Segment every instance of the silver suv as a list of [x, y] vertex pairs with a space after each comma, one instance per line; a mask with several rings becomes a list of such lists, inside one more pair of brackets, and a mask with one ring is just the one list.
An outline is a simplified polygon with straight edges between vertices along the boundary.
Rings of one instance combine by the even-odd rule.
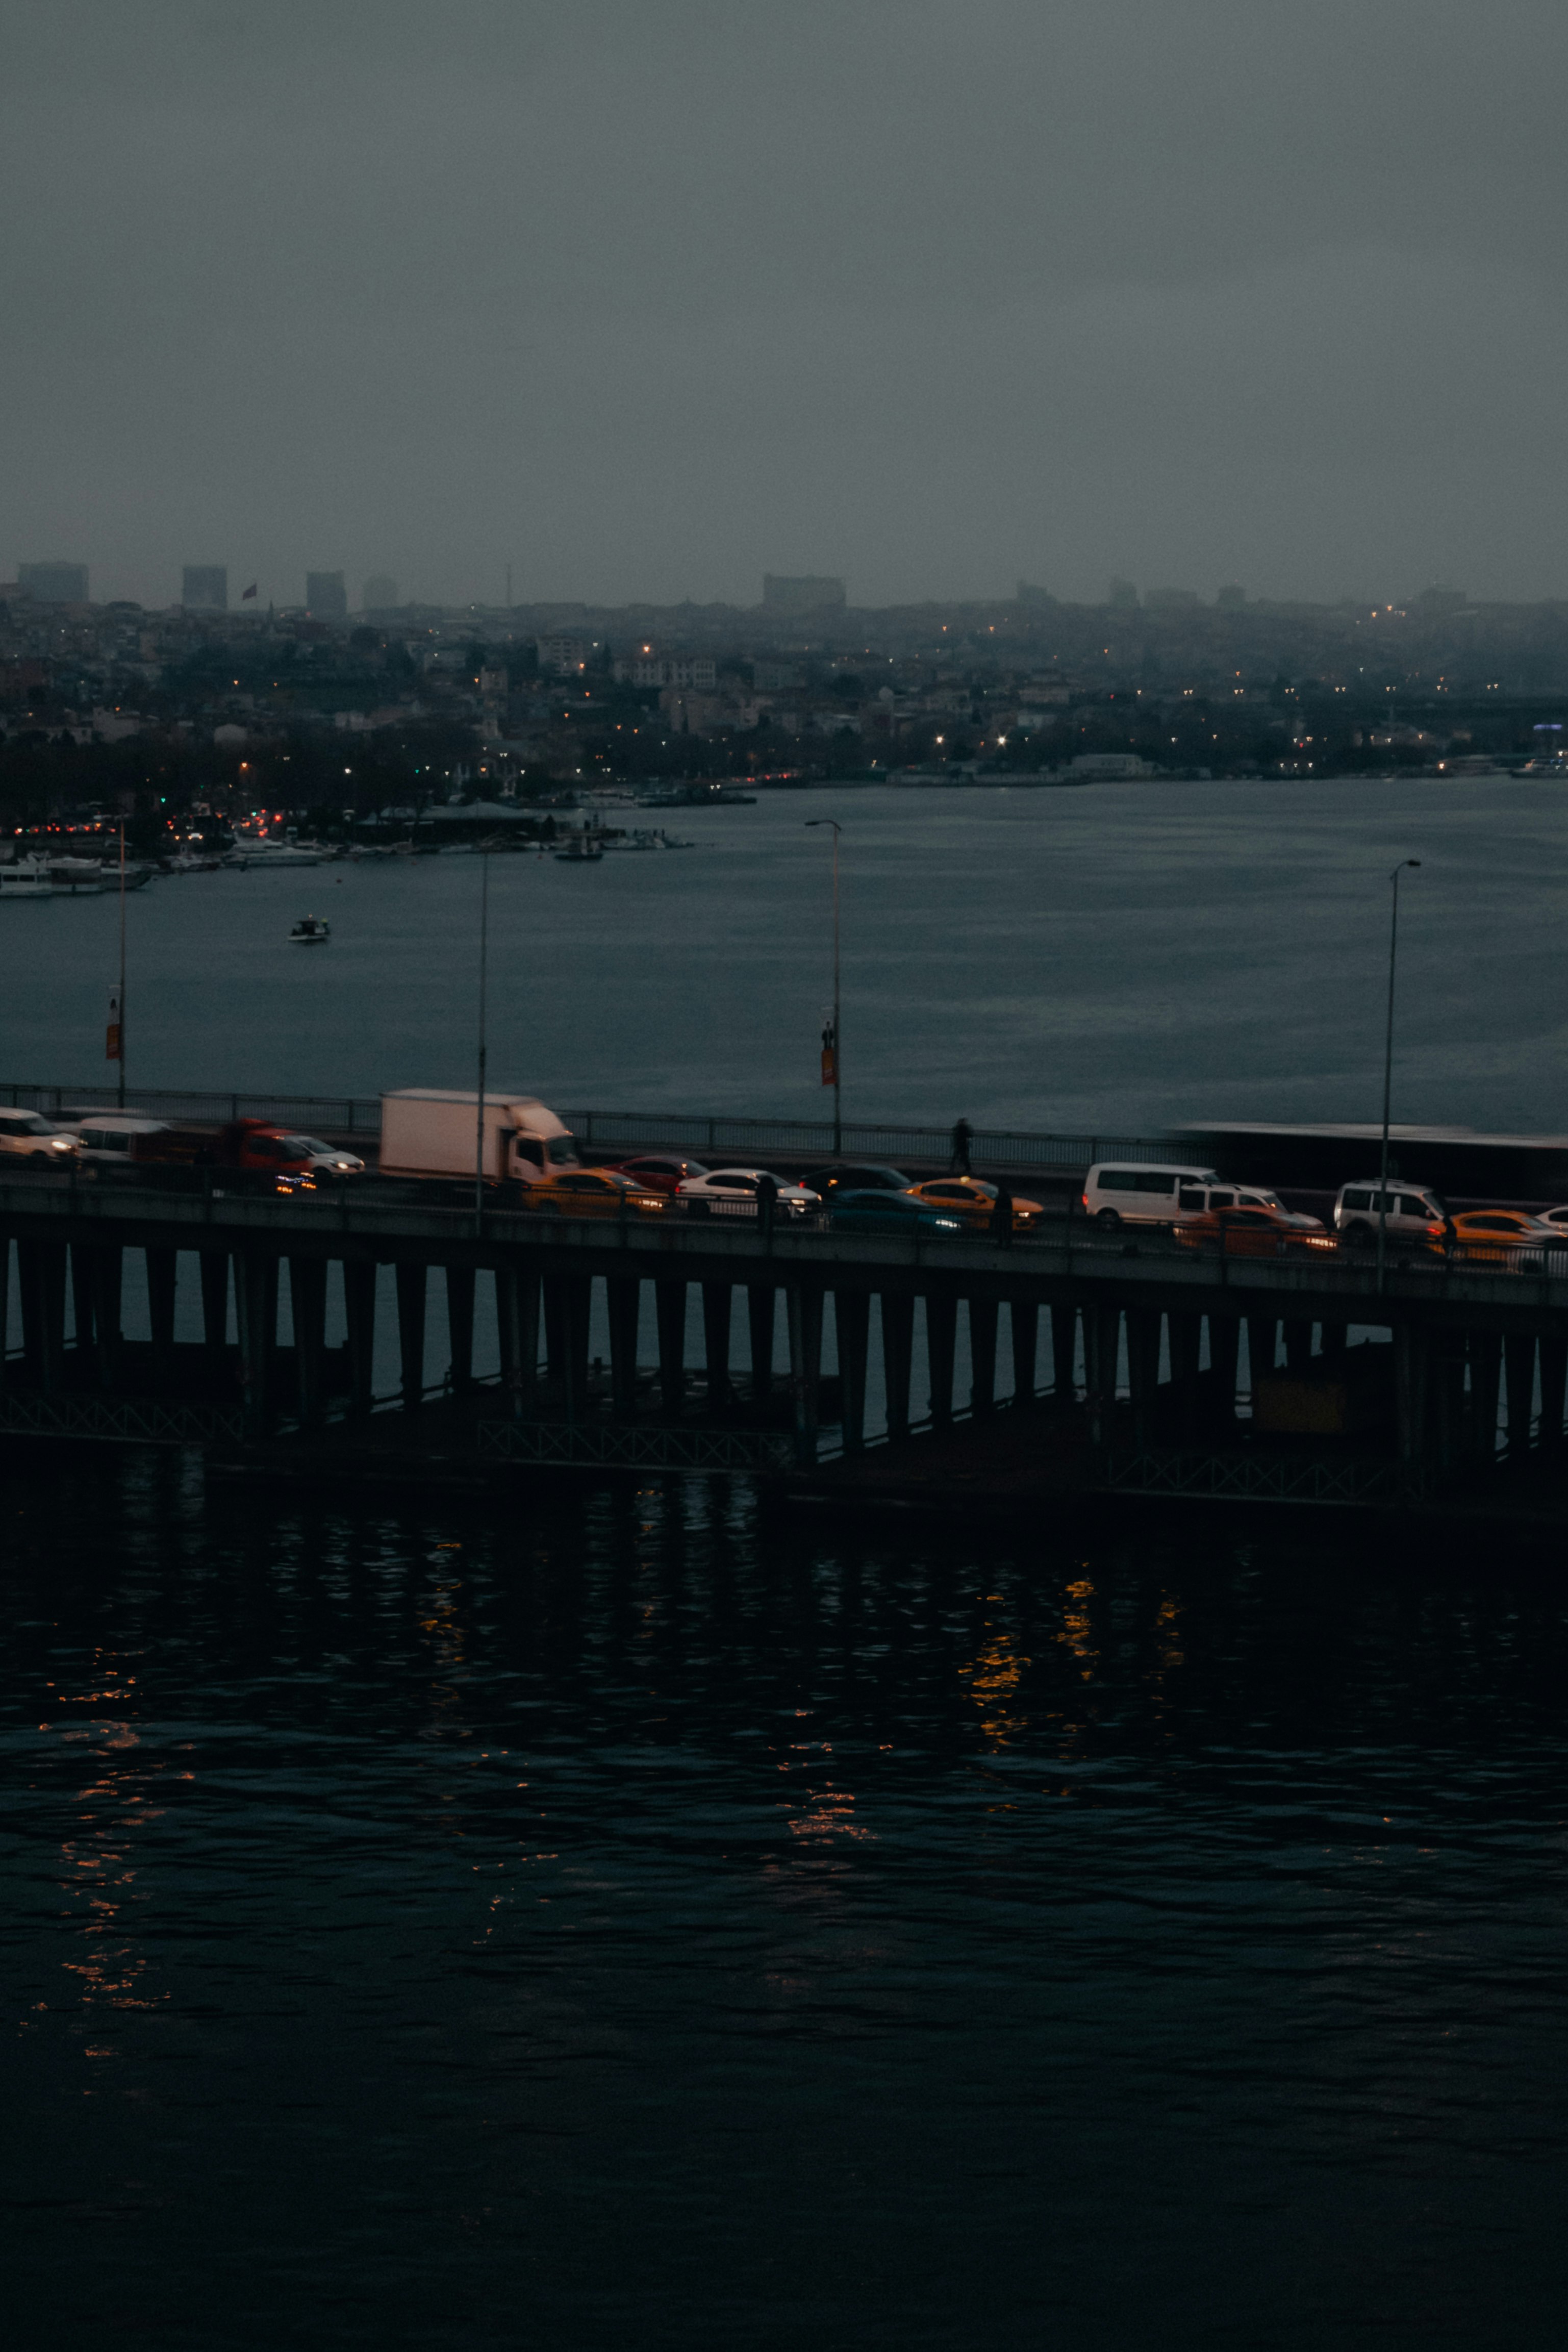
[[1447, 1223], [1447, 1211], [1440, 1197], [1429, 1188], [1391, 1178], [1384, 1193], [1375, 1179], [1344, 1184], [1337, 1196], [1332, 1223], [1340, 1234], [1352, 1244], [1374, 1243], [1381, 1222], [1390, 1238], [1403, 1241], [1440, 1235]]
[[23, 1157], [37, 1163], [62, 1164], [77, 1151], [77, 1138], [36, 1112], [0, 1108], [0, 1152]]

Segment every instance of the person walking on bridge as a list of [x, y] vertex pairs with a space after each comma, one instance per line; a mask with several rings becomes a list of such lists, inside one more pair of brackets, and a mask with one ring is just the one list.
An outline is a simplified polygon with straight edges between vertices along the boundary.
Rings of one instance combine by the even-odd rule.
[[967, 1118], [961, 1117], [955, 1123], [952, 1133], [950, 1173], [967, 1176], [972, 1173], [970, 1153], [973, 1129]]

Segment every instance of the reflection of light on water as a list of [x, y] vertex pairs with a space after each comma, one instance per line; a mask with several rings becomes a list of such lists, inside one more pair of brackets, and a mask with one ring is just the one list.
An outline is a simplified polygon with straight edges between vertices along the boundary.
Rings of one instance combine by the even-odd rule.
[[[77, 1916], [78, 1933], [62, 1970], [74, 1979], [77, 2005], [126, 2011], [149, 2011], [171, 1998], [167, 1990], [154, 1991], [148, 1983], [149, 1958], [129, 1934], [131, 1906], [149, 1900], [136, 1886], [138, 1873], [132, 1843], [135, 1832], [163, 1818], [163, 1809], [147, 1803], [140, 1735], [124, 1720], [110, 1720], [62, 1732], [62, 1744], [68, 1748], [89, 1747], [97, 1777], [83, 1785], [77, 1795], [78, 1832], [60, 1845], [59, 1883], [68, 1913]], [[121, 1674], [112, 1659], [99, 1654], [89, 1689], [59, 1695], [62, 1705], [83, 1706], [122, 1698], [136, 1677]], [[84, 2056], [100, 2060], [119, 2056], [115, 2045], [95, 2040], [85, 2046]]]
[[854, 1822], [854, 1792], [831, 1787], [816, 1795], [810, 1811], [793, 1816], [788, 1826], [793, 1837], [816, 1842], [875, 1840], [875, 1832]]
[[[1003, 1747], [1026, 1728], [1027, 1715], [1009, 1704], [1030, 1662], [1011, 1634], [994, 1628], [988, 1619], [984, 1628], [986, 1638], [973, 1661], [959, 1668], [960, 1676], [971, 1684], [971, 1695], [982, 1710], [981, 1729], [989, 1745]], [[987, 1595], [988, 1603], [1000, 1603], [1001, 1595]]]
[[1066, 1586], [1067, 1600], [1073, 1605], [1064, 1609], [1062, 1632], [1056, 1638], [1071, 1651], [1080, 1664], [1081, 1680], [1092, 1680], [1098, 1665], [1098, 1650], [1091, 1638], [1091, 1625], [1088, 1604], [1094, 1597], [1094, 1585], [1087, 1579], [1080, 1579]]

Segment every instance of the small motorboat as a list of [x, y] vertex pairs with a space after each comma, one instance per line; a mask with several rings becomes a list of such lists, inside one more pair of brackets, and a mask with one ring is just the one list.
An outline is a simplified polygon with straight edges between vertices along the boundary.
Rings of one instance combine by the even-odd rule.
[[331, 937], [330, 925], [324, 920], [313, 915], [309, 915], [298, 920], [289, 932], [290, 943], [313, 944], [326, 942]]
[[574, 835], [565, 847], [556, 849], [553, 854], [558, 862], [575, 863], [601, 862], [605, 854], [601, 840], [584, 831]]

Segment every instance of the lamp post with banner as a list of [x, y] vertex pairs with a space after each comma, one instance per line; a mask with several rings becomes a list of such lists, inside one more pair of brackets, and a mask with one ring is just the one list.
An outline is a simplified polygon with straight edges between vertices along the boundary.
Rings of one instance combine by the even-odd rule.
[[842, 1153], [842, 1140], [839, 842], [842, 828], [838, 821], [826, 818], [806, 821], [807, 827], [829, 826], [833, 834], [833, 994], [831, 1017], [822, 1034], [821, 1083], [834, 1088], [833, 1150], [836, 1159]]

